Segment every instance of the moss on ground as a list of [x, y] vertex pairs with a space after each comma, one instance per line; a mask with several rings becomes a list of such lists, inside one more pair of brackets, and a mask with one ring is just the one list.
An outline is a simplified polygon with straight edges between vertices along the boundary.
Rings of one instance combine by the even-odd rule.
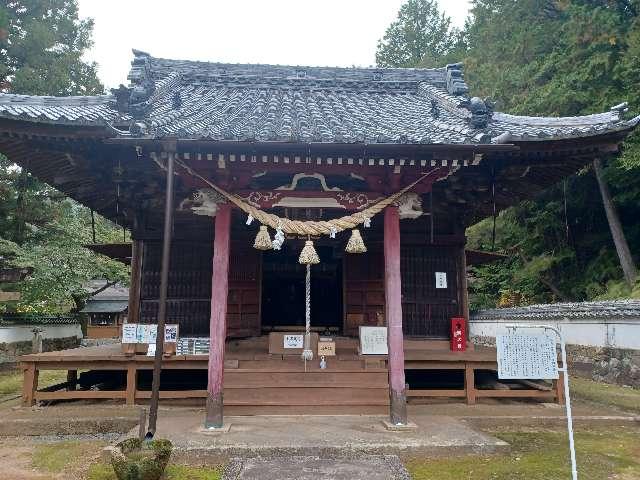
[[[23, 380], [23, 375], [21, 371], [17, 370], [0, 372], [0, 396], [16, 395], [21, 393]], [[49, 386], [68, 381], [66, 379], [67, 372], [63, 370], [49, 370], [40, 372], [39, 377], [39, 388], [40, 388]]]
[[[502, 455], [468, 456], [457, 458], [435, 459], [416, 459], [408, 461], [406, 465], [414, 480], [562, 480], [570, 478], [570, 472], [567, 435], [563, 432], [545, 431], [541, 432], [500, 432], [495, 435], [511, 444], [511, 453]], [[578, 470], [581, 480], [599, 480], [609, 478], [640, 478], [640, 428], [612, 427], [607, 429], [577, 432], [575, 437], [577, 450]]]
[[[220, 480], [222, 477], [222, 469], [217, 467], [200, 467], [170, 464], [166, 470], [164, 478], [167, 480]], [[113, 470], [109, 464], [101, 463], [96, 463], [91, 466], [88, 472], [87, 480], [117, 480]]]
[[603, 383], [577, 377], [570, 378], [570, 389], [572, 398], [586, 400], [627, 411], [636, 413], [640, 413], [640, 389], [625, 387]]
[[33, 453], [32, 462], [33, 466], [40, 471], [50, 473], [57, 473], [66, 472], [70, 469], [74, 469], [79, 466], [79, 462], [86, 462], [98, 456], [101, 448], [106, 444], [103, 442], [86, 442], [75, 441], [71, 442], [63, 442], [51, 444], [44, 444], [36, 446]]

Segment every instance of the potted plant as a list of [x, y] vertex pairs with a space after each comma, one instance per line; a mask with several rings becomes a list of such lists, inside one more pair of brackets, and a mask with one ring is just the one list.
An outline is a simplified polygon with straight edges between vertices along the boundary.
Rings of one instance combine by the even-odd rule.
[[163, 439], [148, 441], [141, 440], [137, 438], [129, 438], [119, 443], [115, 446], [107, 447], [109, 454], [111, 464], [118, 480], [159, 480], [162, 476], [168, 463], [172, 450], [172, 445], [169, 440]]

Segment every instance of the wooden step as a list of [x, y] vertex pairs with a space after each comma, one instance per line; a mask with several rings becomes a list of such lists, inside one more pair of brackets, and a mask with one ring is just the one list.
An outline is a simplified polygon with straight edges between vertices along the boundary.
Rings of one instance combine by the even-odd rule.
[[299, 406], [255, 405], [251, 406], [243, 405], [224, 405], [224, 416], [244, 416], [267, 415], [385, 415], [389, 414], [389, 405], [327, 405]]
[[336, 405], [389, 405], [389, 392], [387, 388], [335, 388], [327, 387], [323, 388], [303, 387], [280, 388], [276, 387], [269, 387], [265, 388], [224, 388], [224, 405], [277, 405], [284, 406], [288, 405], [295, 406]]
[[344, 372], [323, 370], [308, 372], [276, 372], [254, 371], [239, 371], [231, 369], [226, 371], [224, 377], [224, 388], [273, 387], [279, 387], [283, 388], [296, 387], [322, 388], [326, 387], [361, 388], [388, 388], [388, 375], [386, 371], [376, 371]]
[[[298, 358], [286, 358], [282, 360], [271, 359], [255, 360], [239, 360], [237, 368], [245, 370], [266, 371], [283, 371], [294, 372], [317, 371], [323, 371], [319, 366], [319, 362], [315, 360], [311, 362], [307, 362], [306, 369], [304, 363]], [[342, 360], [334, 358], [326, 359], [327, 363], [327, 371], [348, 371], [355, 372], [367, 370], [368, 371], [388, 371], [382, 362], [376, 362], [365, 367], [366, 364], [364, 360]]]

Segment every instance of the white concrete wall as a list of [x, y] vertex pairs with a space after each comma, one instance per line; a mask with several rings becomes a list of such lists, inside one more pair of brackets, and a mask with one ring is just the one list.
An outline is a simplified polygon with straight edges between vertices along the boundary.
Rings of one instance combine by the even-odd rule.
[[527, 320], [470, 320], [470, 336], [494, 337], [498, 334], [503, 334], [507, 332], [504, 324], [542, 324], [554, 326], [562, 331], [566, 344], [571, 344], [598, 347], [608, 347], [626, 349], [635, 349], [640, 350], [640, 318], [634, 319], [615, 320], [607, 319], [600, 320], [594, 319], [573, 319], [561, 321]]
[[33, 329], [36, 327], [42, 330], [41, 334], [43, 339], [53, 339], [74, 337], [83, 338], [81, 327], [79, 324], [62, 324], [60, 325], [32, 325], [0, 326], [0, 343], [12, 343], [32, 340], [34, 336]]

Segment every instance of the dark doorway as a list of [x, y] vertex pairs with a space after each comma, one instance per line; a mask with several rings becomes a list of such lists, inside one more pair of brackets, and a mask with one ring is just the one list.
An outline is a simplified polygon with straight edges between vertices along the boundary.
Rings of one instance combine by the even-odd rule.
[[[280, 251], [266, 251], [263, 256], [262, 291], [262, 327], [266, 329], [288, 326], [305, 326], [305, 279], [306, 267], [298, 263], [298, 257], [304, 242], [287, 240]], [[311, 327], [335, 327], [342, 328], [342, 259], [335, 256], [333, 247], [314, 246], [321, 260], [321, 264], [311, 265]]]

